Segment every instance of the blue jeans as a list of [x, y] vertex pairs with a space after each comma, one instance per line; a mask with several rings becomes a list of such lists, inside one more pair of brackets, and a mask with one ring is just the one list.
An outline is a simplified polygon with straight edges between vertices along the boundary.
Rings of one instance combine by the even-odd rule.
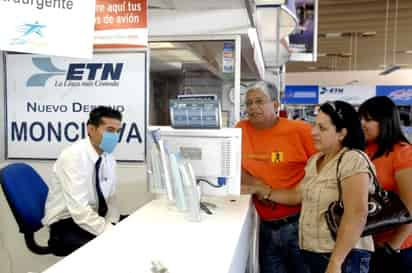
[[370, 273], [384, 273], [388, 272], [399, 273], [412, 273], [412, 247], [410, 248], [404, 249], [398, 254], [391, 254], [387, 253], [383, 248], [376, 248], [375, 252], [372, 255], [371, 263], [370, 268]]
[[411, 273], [412, 271], [412, 247], [409, 248], [401, 250], [400, 255], [399, 253], [400, 265], [400, 269], [399, 273]]
[[[353, 249], [348, 255], [345, 260], [342, 266], [342, 273], [369, 273], [369, 264], [371, 256], [371, 252], [364, 250]], [[302, 254], [306, 262], [310, 269], [310, 273], [324, 273], [326, 270], [329, 261], [330, 253], [319, 253], [302, 250]]]
[[274, 229], [266, 224], [263, 220], [260, 225], [259, 246], [259, 257], [260, 273], [308, 273], [307, 268], [305, 264], [298, 245], [298, 224], [297, 222], [284, 225], [276, 229]]

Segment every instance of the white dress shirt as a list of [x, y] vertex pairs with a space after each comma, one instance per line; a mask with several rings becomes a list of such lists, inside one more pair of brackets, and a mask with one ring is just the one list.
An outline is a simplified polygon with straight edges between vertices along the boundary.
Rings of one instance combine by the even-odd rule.
[[102, 162], [99, 171], [100, 186], [108, 207], [108, 212], [106, 217], [99, 216], [97, 212], [98, 201], [96, 190], [95, 164], [99, 157], [98, 154], [92, 145], [89, 138], [87, 138], [77, 142], [63, 151], [53, 166], [53, 170], [54, 176], [50, 184], [48, 182], [49, 190], [45, 207], [45, 215], [42, 220], [43, 224], [49, 226], [57, 221], [71, 217], [75, 223], [85, 230], [97, 236], [112, 226], [112, 223], [117, 222], [119, 218], [119, 214], [114, 205], [116, 182], [116, 162], [112, 155], [105, 153], [101, 154]]

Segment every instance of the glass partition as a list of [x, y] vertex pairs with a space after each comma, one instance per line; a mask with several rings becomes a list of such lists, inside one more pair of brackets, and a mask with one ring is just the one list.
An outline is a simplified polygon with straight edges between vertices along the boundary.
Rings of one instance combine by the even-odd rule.
[[236, 63], [236, 40], [213, 40], [211, 41], [182, 41], [160, 42], [150, 42], [150, 74], [149, 125], [170, 125], [169, 108], [169, 100], [175, 98], [179, 95], [194, 94], [212, 94], [217, 95], [221, 103], [222, 108], [222, 127], [232, 127], [239, 117], [235, 113], [235, 83], [236, 65], [241, 65]]

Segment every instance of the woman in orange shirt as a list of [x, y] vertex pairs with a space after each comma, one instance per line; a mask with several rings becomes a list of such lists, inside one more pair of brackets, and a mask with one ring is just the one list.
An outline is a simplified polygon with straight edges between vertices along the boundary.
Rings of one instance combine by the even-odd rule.
[[[401, 130], [399, 113], [393, 101], [387, 97], [377, 96], [366, 101], [359, 107], [359, 113], [361, 120], [367, 143], [366, 153], [367, 153], [376, 167], [378, 179], [384, 189], [393, 191], [398, 193], [401, 199], [412, 213], [412, 147], [407, 139]], [[383, 234], [378, 234], [374, 236], [376, 250], [372, 257], [370, 273], [386, 272], [407, 273], [412, 272], [412, 223]]]

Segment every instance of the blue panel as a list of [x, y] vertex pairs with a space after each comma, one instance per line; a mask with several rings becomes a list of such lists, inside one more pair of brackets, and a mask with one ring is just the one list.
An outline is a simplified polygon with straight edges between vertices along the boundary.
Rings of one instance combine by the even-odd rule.
[[287, 85], [285, 90], [285, 94], [283, 98], [282, 99], [282, 103], [287, 104], [318, 104], [319, 100], [318, 91], [318, 86], [314, 85], [315, 86], [309, 85], [305, 86], [293, 85]]
[[390, 98], [394, 101], [396, 105], [412, 105], [412, 87], [411, 85], [407, 85], [391, 86], [387, 85], [389, 86], [376, 86], [376, 95], [379, 96], [386, 96]]

